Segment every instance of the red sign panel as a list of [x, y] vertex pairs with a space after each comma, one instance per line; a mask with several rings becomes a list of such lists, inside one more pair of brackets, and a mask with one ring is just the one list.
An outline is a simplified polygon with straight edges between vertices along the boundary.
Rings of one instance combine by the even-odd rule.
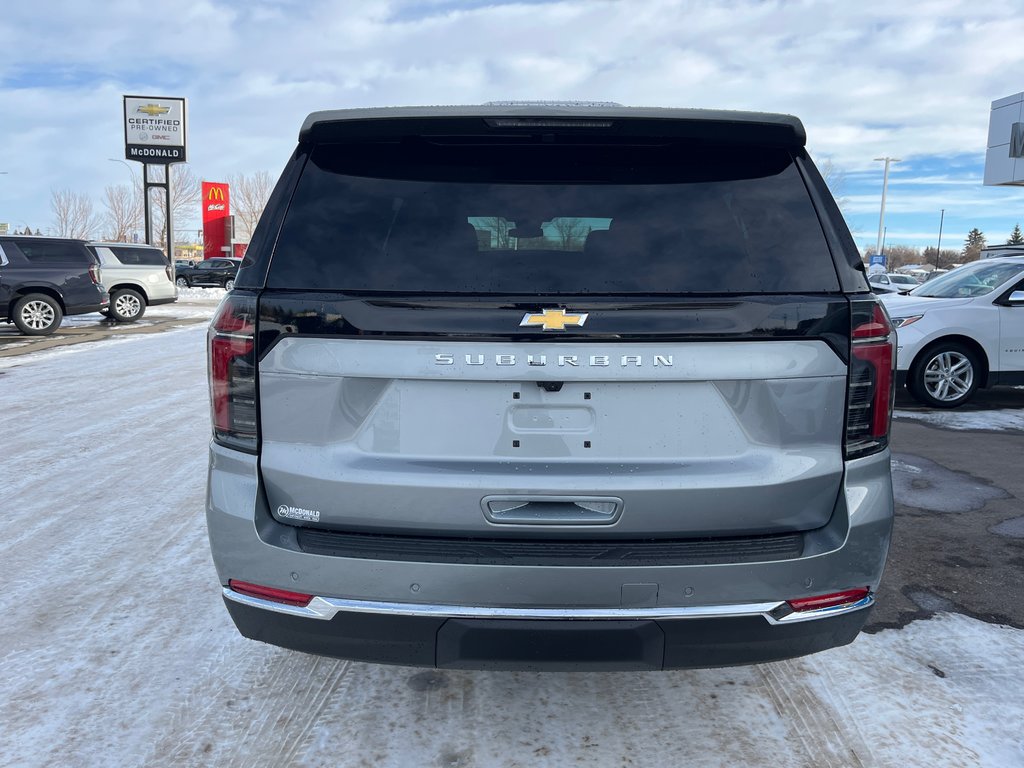
[[229, 186], [225, 183], [202, 182], [202, 192], [204, 247], [204, 259], [234, 255], [230, 251], [231, 247]]

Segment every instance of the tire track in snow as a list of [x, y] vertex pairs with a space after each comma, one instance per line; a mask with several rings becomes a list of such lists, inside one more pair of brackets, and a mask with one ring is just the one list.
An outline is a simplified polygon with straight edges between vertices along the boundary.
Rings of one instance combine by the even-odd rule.
[[284, 651], [235, 636], [213, 654], [196, 676], [197, 682], [168, 714], [165, 736], [154, 744], [143, 764], [152, 767], [197, 766], [216, 766], [250, 768], [290, 766], [311, 741], [311, 731], [329, 702], [342, 690], [351, 666], [350, 662]]
[[803, 681], [808, 672], [797, 659], [757, 665], [765, 692], [786, 724], [792, 743], [800, 746], [808, 768], [871, 768], [875, 763], [862, 737], [843, 712], [837, 712], [818, 697]]

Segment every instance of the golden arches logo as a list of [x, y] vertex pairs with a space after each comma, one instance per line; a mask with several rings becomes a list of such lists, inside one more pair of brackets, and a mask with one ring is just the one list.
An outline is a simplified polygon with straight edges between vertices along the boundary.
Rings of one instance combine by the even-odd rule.
[[208, 200], [212, 201], [216, 200], [222, 202], [225, 200], [225, 196], [223, 188], [219, 187], [211, 187], [208, 193]]

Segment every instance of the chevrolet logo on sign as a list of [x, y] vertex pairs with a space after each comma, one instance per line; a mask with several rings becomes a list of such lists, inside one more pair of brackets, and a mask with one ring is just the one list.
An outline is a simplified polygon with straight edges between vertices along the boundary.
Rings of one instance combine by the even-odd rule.
[[153, 117], [165, 114], [170, 111], [170, 107], [150, 103], [137, 108], [137, 112], [143, 113]]
[[541, 327], [544, 331], [554, 330], [563, 331], [568, 326], [583, 326], [589, 314], [569, 314], [563, 309], [545, 309], [540, 313], [527, 313], [521, 322], [519, 327]]

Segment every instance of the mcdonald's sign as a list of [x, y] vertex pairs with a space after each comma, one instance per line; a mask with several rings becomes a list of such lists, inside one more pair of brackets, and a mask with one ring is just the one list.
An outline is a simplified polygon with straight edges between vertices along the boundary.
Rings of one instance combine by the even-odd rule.
[[231, 240], [230, 225], [231, 221], [229, 187], [226, 183], [202, 182], [202, 213], [204, 240], [204, 258], [221, 257], [230, 254]]

